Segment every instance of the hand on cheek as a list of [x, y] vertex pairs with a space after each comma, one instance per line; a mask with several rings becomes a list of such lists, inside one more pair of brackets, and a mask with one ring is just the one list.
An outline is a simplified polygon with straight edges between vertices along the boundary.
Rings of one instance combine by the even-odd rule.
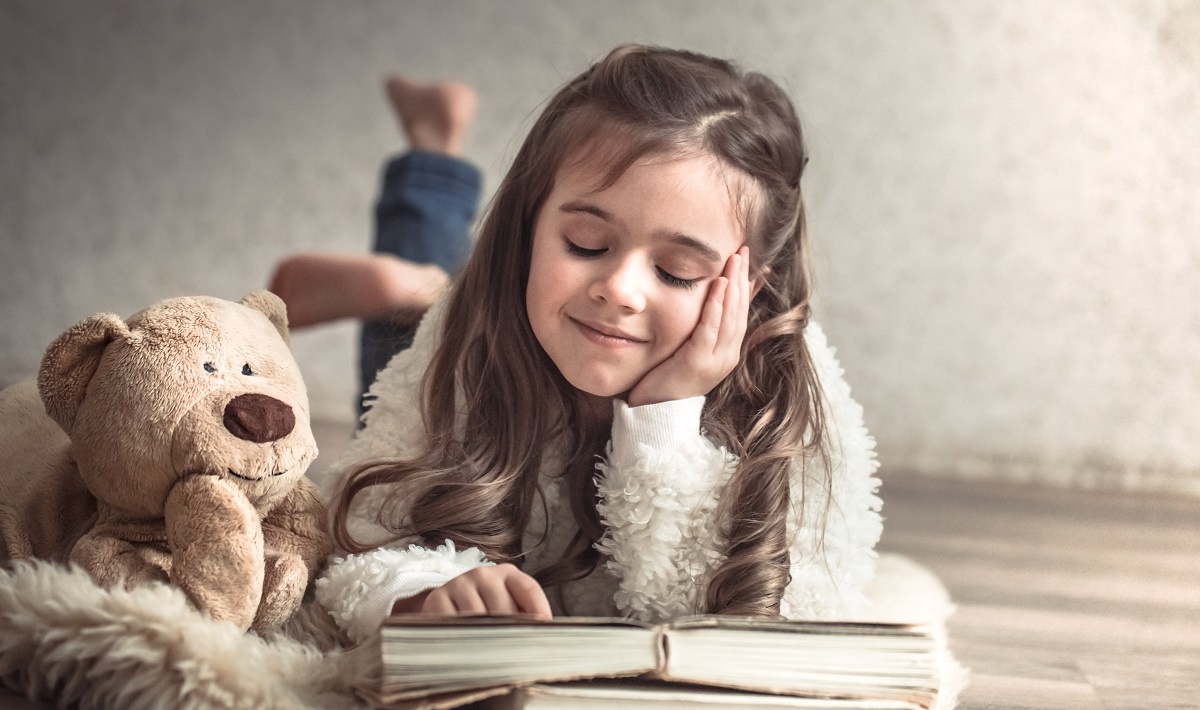
[[416, 613], [443, 616], [474, 614], [505, 615], [528, 614], [547, 619], [551, 618], [551, 610], [544, 592], [535, 579], [509, 564], [475, 568], [456, 577], [440, 587], [396, 602], [392, 610], [393, 614]]
[[722, 275], [712, 282], [698, 323], [691, 335], [673, 355], [646, 374], [630, 391], [627, 401], [630, 406], [639, 406], [707, 394], [738, 365], [741, 355], [741, 345], [746, 332], [751, 291], [749, 280], [749, 249], [743, 246], [729, 258]]

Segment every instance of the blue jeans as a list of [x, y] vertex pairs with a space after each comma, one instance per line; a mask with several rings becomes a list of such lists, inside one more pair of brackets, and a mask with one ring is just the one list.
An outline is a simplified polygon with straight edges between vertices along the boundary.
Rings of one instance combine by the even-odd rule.
[[[392, 160], [385, 167], [381, 189], [375, 210], [375, 252], [391, 254], [416, 263], [436, 264], [452, 277], [466, 264], [472, 245], [468, 234], [480, 201], [482, 178], [477, 168], [461, 159], [437, 153], [413, 151]], [[415, 329], [386, 321], [366, 321], [361, 329], [359, 366], [362, 391], [366, 392], [378, 373], [395, 354], [411, 345]]]

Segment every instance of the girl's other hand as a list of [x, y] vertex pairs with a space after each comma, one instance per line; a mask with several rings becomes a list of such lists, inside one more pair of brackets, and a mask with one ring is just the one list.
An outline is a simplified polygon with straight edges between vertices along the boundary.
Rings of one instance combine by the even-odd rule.
[[474, 614], [507, 615], [528, 614], [550, 620], [552, 613], [544, 591], [534, 578], [510, 564], [477, 567], [454, 578], [440, 587], [398, 601], [393, 605], [392, 614], [421, 614], [447, 616]]
[[749, 248], [744, 246], [729, 257], [722, 275], [712, 282], [701, 316], [691, 336], [673, 355], [646, 374], [630, 391], [626, 402], [632, 407], [705, 395], [715, 387], [737, 366], [741, 356], [741, 346], [747, 327], [751, 290], [749, 279]]

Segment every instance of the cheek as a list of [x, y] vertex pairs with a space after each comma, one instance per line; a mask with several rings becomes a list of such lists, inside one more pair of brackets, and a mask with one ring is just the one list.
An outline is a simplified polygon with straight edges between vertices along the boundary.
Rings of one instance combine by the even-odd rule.
[[662, 336], [661, 341], [663, 345], [673, 351], [690, 337], [699, 321], [707, 292], [707, 286], [698, 286], [693, 289], [672, 295], [664, 299], [661, 311], [660, 332]]
[[555, 244], [535, 248], [531, 256], [529, 280], [526, 291], [527, 308], [531, 311], [536, 307], [557, 309], [568, 302], [578, 299], [581, 293], [585, 293], [590, 279], [587, 263], [568, 257]]
[[553, 298], [554, 290], [555, 274], [558, 270], [556, 265], [542, 254], [535, 250], [531, 256], [529, 277], [526, 290], [526, 306], [531, 316], [537, 311], [544, 308], [549, 300]]
[[556, 316], [564, 304], [565, 276], [561, 263], [550, 255], [535, 246], [530, 261], [530, 272], [526, 288], [525, 301], [527, 317], [531, 327], [540, 344], [546, 346], [545, 339], [553, 328]]

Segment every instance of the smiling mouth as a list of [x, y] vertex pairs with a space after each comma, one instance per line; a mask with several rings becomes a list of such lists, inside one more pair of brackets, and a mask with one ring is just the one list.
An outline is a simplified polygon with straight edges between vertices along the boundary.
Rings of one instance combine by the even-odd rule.
[[250, 481], [260, 481], [270, 477], [274, 477], [284, 475], [286, 471], [275, 472], [263, 477], [255, 478], [242, 475], [232, 470], [227, 468], [227, 472], [231, 475], [240, 479]]
[[568, 317], [580, 330], [586, 338], [603, 345], [612, 346], [624, 346], [642, 344], [648, 341], [635, 338], [620, 332], [616, 332], [606, 329], [602, 329], [571, 317]]

